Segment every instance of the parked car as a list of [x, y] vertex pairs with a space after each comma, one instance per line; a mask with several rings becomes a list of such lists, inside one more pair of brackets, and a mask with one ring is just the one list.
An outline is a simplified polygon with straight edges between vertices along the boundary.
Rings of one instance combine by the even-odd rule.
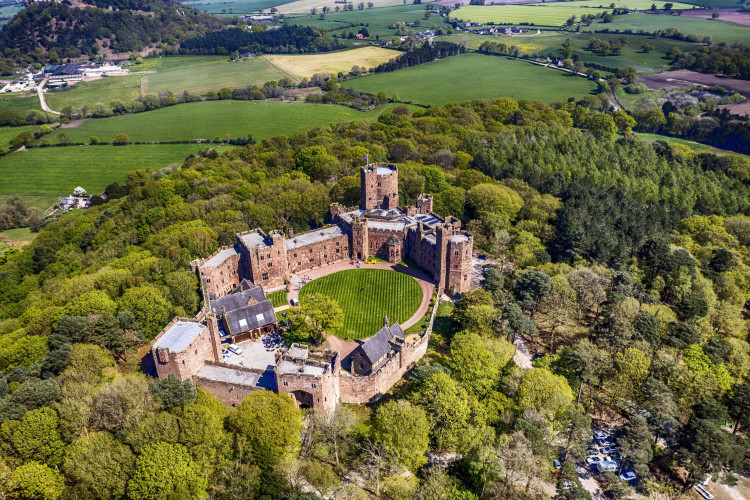
[[610, 439], [604, 439], [606, 440], [598, 441], [599, 446], [605, 447], [614, 446], [615, 444], [614, 442], [609, 440]]
[[609, 438], [609, 434], [605, 432], [601, 431], [594, 433], [594, 439], [596, 439], [598, 441], [605, 440]]
[[692, 487], [700, 494], [700, 496], [707, 500], [713, 500], [714, 496], [703, 486], [699, 484], [697, 484]]
[[591, 456], [586, 458], [586, 462], [588, 465], [592, 465], [592, 466], [602, 461], [602, 458], [601, 458], [597, 456]]
[[561, 462], [558, 460], [554, 460], [554, 468], [557, 470], [561, 469]]
[[606, 454], [611, 454], [616, 453], [619, 451], [617, 447], [613, 446], [608, 446], [601, 449], [601, 453]]
[[595, 447], [591, 446], [593, 447], [589, 447], [586, 451], [587, 455], [595, 455], [599, 454], [599, 449]]
[[604, 460], [596, 464], [596, 468], [599, 473], [604, 473], [602, 472], [608, 471], [615, 472], [620, 468], [616, 462], [609, 460]]
[[632, 481], [636, 479], [636, 474], [633, 472], [625, 472], [619, 476], [621, 480], [628, 482]]
[[242, 354], [243, 350], [238, 346], [234, 345], [230, 345], [228, 348], [229, 351], [233, 353], [238, 355]]

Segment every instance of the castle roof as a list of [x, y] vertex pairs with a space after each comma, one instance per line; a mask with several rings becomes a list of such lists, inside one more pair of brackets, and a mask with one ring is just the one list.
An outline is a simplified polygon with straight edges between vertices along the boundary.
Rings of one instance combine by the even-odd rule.
[[266, 237], [263, 233], [256, 231], [246, 233], [240, 234], [239, 233], [238, 237], [242, 243], [246, 248], [250, 249], [254, 247], [265, 247], [269, 246], [266, 240]]
[[204, 328], [202, 324], [190, 321], [177, 321], [160, 337], [154, 343], [152, 348], [170, 349], [170, 352], [177, 353], [181, 352], [188, 348], [193, 341], [200, 335]]
[[277, 322], [272, 303], [268, 300], [263, 301], [252, 304], [233, 310], [224, 312], [224, 321], [228, 324], [231, 335], [236, 335], [272, 324]]
[[[246, 282], [244, 290], [211, 300], [211, 311], [216, 314], [221, 315], [223, 310], [228, 311], [233, 311], [247, 306], [252, 303], [257, 303], [267, 301], [266, 297], [263, 291], [262, 287]], [[241, 284], [239, 288], [244, 286]]]
[[374, 335], [364, 342], [360, 347], [370, 362], [374, 364], [385, 356], [391, 348], [390, 342], [394, 337], [404, 341], [405, 335], [398, 323], [394, 323], [390, 327], [384, 326]]
[[290, 239], [286, 239], [286, 244], [287, 250], [293, 250], [301, 247], [346, 235], [342, 228], [336, 225], [308, 232], [297, 235]]
[[377, 167], [377, 175], [389, 175], [396, 171], [394, 169], [390, 167]]
[[230, 247], [221, 250], [204, 262], [203, 267], [217, 267], [223, 263], [228, 259], [234, 256], [238, 255], [238, 251], [234, 247]]
[[451, 236], [450, 241], [456, 243], [465, 243], [469, 241], [469, 237], [467, 235], [461, 234], [459, 235], [455, 235]]

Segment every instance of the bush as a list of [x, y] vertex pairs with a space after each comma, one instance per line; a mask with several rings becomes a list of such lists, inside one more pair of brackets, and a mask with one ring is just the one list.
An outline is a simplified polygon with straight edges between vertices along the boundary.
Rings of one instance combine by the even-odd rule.
[[126, 134], [122, 133], [116, 135], [114, 140], [113, 143], [115, 145], [126, 145], [130, 143], [130, 139], [129, 138]]
[[649, 90], [646, 85], [641, 83], [631, 84], [624, 87], [625, 92], [629, 94], [641, 94], [645, 93]]

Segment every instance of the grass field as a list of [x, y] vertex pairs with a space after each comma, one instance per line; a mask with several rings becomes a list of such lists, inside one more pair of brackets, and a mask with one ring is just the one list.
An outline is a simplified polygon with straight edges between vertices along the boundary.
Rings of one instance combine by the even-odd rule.
[[137, 169], [146, 168], [157, 169], [174, 162], [180, 162], [191, 153], [196, 153], [206, 147], [196, 144], [186, 145], [134, 145], [122, 147], [112, 146], [92, 146], [36, 148], [10, 154], [0, 158], [0, 182], [3, 194], [41, 194], [53, 196], [67, 195], [77, 186], [81, 186], [91, 193], [101, 192], [110, 182], [123, 181], [125, 173]]
[[280, 5], [285, 2], [278, 0], [195, 0], [183, 2], [201, 11], [217, 15], [223, 15], [230, 16], [235, 15], [239, 16], [267, 9], [271, 7]]
[[[298, 0], [292, 2], [286, 3], [277, 7], [280, 13], [309, 13], [312, 8], [320, 9], [325, 6], [331, 7], [333, 2], [329, 0]], [[403, 0], [370, 0], [376, 8], [396, 6], [403, 6]], [[371, 11], [373, 9], [367, 9]]]
[[344, 314], [344, 326], [335, 334], [341, 338], [358, 339], [372, 336], [382, 327], [383, 315], [387, 314], [391, 322], [403, 323], [415, 313], [422, 301], [422, 291], [418, 283], [410, 276], [393, 271], [374, 269], [359, 269], [338, 272], [310, 282], [301, 289], [299, 298], [303, 307], [307, 298], [314, 294], [321, 293], [337, 301]]
[[614, 22], [604, 23], [596, 21], [588, 27], [581, 27], [581, 31], [591, 31], [607, 29], [611, 31], [618, 30], [623, 31], [630, 30], [635, 33], [641, 30], [649, 33], [673, 27], [682, 33], [696, 35], [700, 40], [709, 35], [714, 42], [724, 41], [729, 42], [747, 42], [750, 38], [750, 27], [720, 21], [683, 16], [671, 15], [639, 14], [627, 14], [629, 15], [615, 16]]
[[22, 94], [14, 93], [12, 94], [6, 94], [0, 95], [0, 110], [14, 110], [24, 116], [28, 110], [41, 110], [38, 98], [36, 93], [30, 94]]
[[271, 302], [274, 308], [280, 307], [285, 305], [289, 305], [287, 298], [287, 294], [286, 290], [282, 290], [267, 294], [266, 296]]
[[54, 110], [59, 111], [69, 106], [79, 109], [84, 105], [93, 106], [100, 103], [108, 104], [115, 100], [127, 101], [140, 96], [140, 77], [136, 75], [117, 77], [107, 77], [97, 80], [79, 83], [70, 87], [47, 92], [46, 99], [48, 106]]
[[[209, 139], [229, 133], [233, 138], [251, 136], [257, 140], [280, 134], [289, 134], [310, 129], [316, 126], [351, 121], [363, 121], [372, 119], [388, 105], [369, 112], [362, 112], [343, 106], [303, 103], [288, 103], [268, 101], [236, 101], [226, 100], [181, 104], [143, 113], [100, 119], [89, 119], [77, 127], [63, 130], [75, 142], [88, 143], [91, 136], [96, 136], [102, 141], [111, 142], [118, 133], [126, 133], [132, 142], [165, 142], [183, 140]], [[57, 131], [51, 135], [54, 144]]]
[[500, 57], [475, 54], [464, 54], [393, 72], [377, 74], [347, 81], [343, 85], [374, 94], [383, 89], [390, 97], [397, 96], [402, 100], [427, 105], [441, 105], [451, 102], [502, 97], [511, 97], [517, 99], [543, 100], [549, 102], [570, 97], [579, 97], [589, 93], [595, 88], [594, 82], [556, 70], [533, 65]]
[[365, 47], [342, 52], [308, 55], [267, 55], [268, 60], [276, 66], [298, 78], [309, 77], [316, 73], [326, 72], [330, 73], [349, 72], [354, 65], [371, 69], [403, 53], [401, 52], [377, 47]]
[[58, 197], [50, 195], [26, 195], [20, 194], [14, 195], [4, 194], [0, 194], [0, 204], [4, 203], [13, 196], [17, 196], [24, 200], [28, 206], [39, 208], [40, 210], [45, 211], [58, 201]]
[[[587, 1], [559, 2], [517, 5], [505, 5], [465, 6], [451, 13], [451, 17], [462, 20], [482, 23], [511, 24], [528, 23], [532, 25], [551, 26], [560, 26], [573, 15], [579, 18], [587, 14], [597, 14], [605, 10], [611, 12], [610, 2], [605, 4], [596, 0]], [[626, 6], [637, 9], [649, 9], [653, 2], [646, 0], [622, 0], [618, 2], [614, 2], [616, 6]], [[691, 4], [675, 4], [674, 9], [693, 9]], [[657, 7], [662, 6], [664, 3], [657, 3]]]
[[27, 228], [15, 228], [12, 229], [0, 231], [0, 242], [10, 242], [23, 245], [33, 240], [37, 233], [33, 233]]
[[146, 93], [155, 94], [161, 91], [171, 91], [176, 95], [180, 95], [185, 89], [195, 93], [204, 94], [210, 90], [218, 90], [224, 87], [234, 88], [257, 84], [261, 85], [266, 82], [290, 76], [283, 71], [276, 68], [263, 57], [257, 57], [237, 62], [229, 62], [227, 56], [195, 56], [185, 57], [180, 56], [159, 59], [156, 68], [156, 73], [143, 76]]
[[[613, 2], [615, 7], [626, 8], [633, 10], [649, 10], [654, 3], [658, 9], [662, 9], [664, 5], [665, 1], [641, 0], [617, 0], [613, 1], [593, 0], [575, 0], [573, 1], [563, 1], [553, 4], [557, 7], [578, 8], [582, 7], [587, 8], [591, 8], [612, 11], [610, 6]], [[696, 7], [690, 3], [686, 3], [672, 2], [674, 9], [682, 9], [684, 10]], [[529, 5], [551, 5], [544, 3], [537, 3]]]
[[[327, 14], [324, 20], [319, 19], [319, 15], [311, 15], [292, 17], [288, 18], [290, 22], [301, 25], [318, 27], [337, 32], [339, 30], [352, 31], [356, 33], [360, 24], [366, 26], [372, 38], [378, 36], [382, 39], [386, 39], [395, 35], [395, 30], [388, 27], [398, 22], [409, 24], [419, 21], [422, 27], [412, 28], [416, 31], [422, 31], [434, 26], [436, 28], [443, 25], [441, 17], [434, 15], [428, 20], [424, 20], [425, 4], [413, 4], [403, 5], [399, 2], [398, 6], [349, 11], [333, 12]], [[348, 28], [353, 24], [354, 28]]]
[[[623, 36], [614, 34], [568, 33], [563, 33], [556, 31], [544, 31], [538, 36], [503, 36], [491, 38], [487, 36], [461, 33], [440, 37], [436, 39], [458, 43], [464, 41], [469, 48], [476, 49], [484, 42], [489, 40], [517, 46], [523, 54], [531, 55], [535, 53], [546, 55], [553, 51], [560, 57], [563, 44], [567, 38], [572, 41], [574, 53], [578, 55], [584, 63], [594, 63], [616, 68], [623, 67], [634, 67], [639, 74], [647, 74], [656, 73], [667, 69], [671, 60], [664, 55], [673, 47], [677, 47], [683, 51], [694, 51], [697, 45], [686, 42], [663, 38], [657, 38], [641, 35], [627, 35], [628, 44], [622, 47], [622, 54], [617, 56], [601, 56], [587, 50], [588, 40], [593, 36], [606, 40]], [[643, 53], [640, 48], [645, 42], [653, 45], [653, 50], [648, 53]]]
[[19, 134], [25, 131], [32, 132], [38, 128], [38, 126], [21, 126], [17, 127], [0, 127], [0, 148], [8, 146], [8, 142]]

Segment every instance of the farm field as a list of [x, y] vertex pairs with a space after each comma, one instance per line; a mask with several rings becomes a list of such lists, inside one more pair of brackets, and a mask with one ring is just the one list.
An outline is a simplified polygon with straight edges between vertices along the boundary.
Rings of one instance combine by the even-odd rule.
[[342, 271], [311, 281], [300, 290], [299, 299], [303, 307], [307, 298], [314, 294], [320, 293], [337, 301], [344, 314], [344, 325], [336, 334], [339, 338], [359, 339], [372, 336], [382, 327], [383, 315], [387, 314], [391, 322], [403, 323], [416, 312], [422, 302], [422, 291], [418, 283], [408, 275], [393, 271], [377, 269], [358, 269]]
[[[234, 138], [245, 137], [249, 134], [257, 140], [280, 134], [291, 134], [295, 132], [308, 130], [316, 126], [349, 121], [361, 121], [373, 119], [386, 105], [369, 112], [361, 112], [344, 106], [304, 103], [288, 103], [268, 101], [235, 101], [227, 100], [180, 104], [143, 113], [87, 120], [77, 127], [65, 129], [65, 133], [75, 142], [88, 143], [91, 136], [96, 136], [102, 141], [111, 142], [118, 133], [126, 133], [132, 142], [150, 142], [193, 141], [199, 139], [208, 139], [229, 134]], [[52, 133], [53, 142], [57, 133]]]
[[750, 27], [714, 20], [703, 19], [685, 16], [669, 15], [641, 14], [616, 15], [614, 21], [608, 23], [594, 22], [588, 27], [581, 27], [581, 31], [593, 32], [593, 31], [606, 29], [612, 32], [618, 30], [622, 32], [629, 30], [635, 33], [641, 31], [649, 33], [670, 28], [676, 29], [682, 33], [696, 35], [700, 41], [707, 36], [711, 37], [712, 41], [717, 42], [723, 41], [730, 42], [747, 42], [750, 38]]
[[9, 199], [14, 196], [21, 198], [29, 206], [38, 208], [43, 211], [49, 208], [58, 201], [58, 197], [49, 195], [12, 195], [0, 194], [0, 204], [4, 203]]
[[18, 127], [0, 127], [0, 148], [7, 147], [10, 140], [17, 136], [19, 134], [25, 131], [32, 132], [38, 128], [38, 126], [20, 126]]
[[264, 57], [257, 57], [236, 62], [229, 62], [227, 56], [193, 56], [184, 58], [180, 56], [159, 59], [156, 65], [156, 74], [147, 74], [143, 76], [143, 86], [146, 94], [156, 94], [163, 91], [171, 91], [177, 96], [187, 90], [194, 93], [204, 94], [211, 90], [215, 91], [225, 87], [235, 88], [251, 85], [260, 85], [269, 81], [291, 76], [275, 67]]
[[[664, 5], [664, 0], [657, 1], [649, 0], [617, 0], [613, 2], [609, 1], [597, 0], [574, 0], [572, 1], [562, 1], [553, 3], [555, 7], [580, 8], [580, 7], [600, 9], [608, 11], [612, 9], [611, 4], [614, 3], [614, 7], [626, 8], [633, 10], [649, 10], [654, 3], [658, 9], [662, 9]], [[681, 9], [686, 10], [696, 8], [696, 6], [691, 3], [670, 2], [673, 4], [673, 9]], [[547, 3], [534, 3], [533, 5], [551, 5]]]
[[0, 95], [0, 110], [13, 110], [24, 116], [28, 110], [41, 110], [39, 100], [36, 93], [28, 94], [12, 93], [14, 94], [6, 94]]
[[703, 18], [708, 19], [712, 19], [715, 11], [719, 15], [721, 21], [728, 22], [745, 26], [750, 26], [750, 12], [744, 11], [739, 11], [736, 9], [730, 9], [712, 10], [703, 9], [699, 10], [692, 10], [684, 12], [683, 15], [691, 17]]
[[745, 97], [745, 101], [719, 106], [728, 109], [733, 113], [739, 115], [750, 114], [750, 81], [728, 78], [720, 78], [715, 76], [687, 70], [681, 70], [638, 78], [640, 83], [644, 83], [650, 90], [660, 90], [693, 85], [701, 85], [710, 86], [717, 85], [729, 90], [735, 91]]
[[[610, 67], [634, 67], [639, 74], [647, 74], [660, 72], [668, 68], [670, 60], [665, 55], [670, 48], [677, 47], [683, 51], [691, 51], [696, 49], [696, 44], [664, 38], [655, 38], [643, 35], [627, 35], [628, 44], [622, 46], [622, 54], [617, 56], [601, 56], [587, 50], [588, 40], [593, 36], [607, 41], [624, 35], [597, 33], [563, 33], [556, 31], [542, 31], [541, 35], [518, 35], [510, 36], [504, 35], [496, 37], [483, 35], [465, 34], [456, 34], [439, 37], [436, 39], [456, 43], [460, 43], [465, 40], [468, 47], [476, 50], [483, 42], [488, 41], [503, 43], [509, 46], [514, 45], [520, 49], [522, 54], [532, 55], [536, 52], [543, 56], [553, 52], [560, 57], [563, 42], [567, 39], [571, 39], [573, 53], [577, 54], [584, 63], [594, 63]], [[654, 48], [648, 53], [643, 53], [640, 47], [645, 43], [650, 43]]]
[[107, 185], [115, 181], [123, 182], [125, 173], [137, 169], [159, 169], [171, 163], [181, 162], [190, 154], [205, 149], [205, 145], [191, 144], [172, 145], [91, 146], [35, 148], [13, 153], [0, 158], [0, 182], [4, 194], [41, 194], [53, 196], [67, 195], [77, 186], [81, 186], [91, 193], [102, 192]]
[[[312, 8], [320, 9], [325, 6], [332, 6], [332, 2], [329, 0], [295, 0], [297, 1], [290, 2], [277, 6], [279, 13], [289, 14], [294, 13], [309, 13]], [[396, 6], [403, 6], [403, 0], [370, 0], [376, 8]]]
[[476, 54], [464, 54], [393, 72], [371, 75], [344, 82], [344, 86], [367, 92], [376, 93], [383, 89], [389, 97], [398, 96], [400, 100], [425, 105], [441, 105], [451, 102], [459, 102], [474, 99], [485, 99], [503, 97], [511, 97], [517, 99], [543, 100], [549, 102], [570, 97], [581, 97], [595, 89], [595, 82], [559, 71], [501, 57]]
[[271, 63], [298, 78], [309, 77], [316, 73], [328, 72], [327, 73], [349, 72], [354, 65], [371, 69], [398, 56], [403, 52], [376, 47], [365, 47], [356, 49], [340, 52], [309, 55], [272, 55], [266, 56]]
[[266, 9], [280, 5], [284, 1], [276, 0], [193, 0], [183, 2], [201, 11], [217, 15], [233, 16], [234, 15], [240, 16]]
[[395, 30], [388, 27], [398, 22], [403, 22], [408, 25], [418, 20], [421, 26], [412, 28], [416, 31], [423, 31], [432, 27], [436, 28], [444, 25], [440, 16], [432, 15], [430, 19], [424, 20], [425, 4], [415, 4], [403, 5], [399, 2], [399, 6], [348, 11], [335, 12], [327, 13], [325, 20], [320, 20], [318, 15], [309, 15], [292, 17], [288, 18], [292, 23], [302, 25], [328, 29], [330, 31], [344, 30], [346, 32], [352, 31], [356, 33], [360, 25], [366, 25], [372, 39], [378, 35], [381, 39], [389, 38], [395, 35]]
[[125, 101], [134, 99], [140, 95], [140, 76], [132, 75], [117, 77], [107, 77], [97, 80], [79, 83], [70, 87], [47, 92], [46, 97], [47, 104], [51, 109], [59, 111], [69, 106], [79, 109], [84, 105], [91, 107], [99, 103], [108, 104], [115, 100]]

